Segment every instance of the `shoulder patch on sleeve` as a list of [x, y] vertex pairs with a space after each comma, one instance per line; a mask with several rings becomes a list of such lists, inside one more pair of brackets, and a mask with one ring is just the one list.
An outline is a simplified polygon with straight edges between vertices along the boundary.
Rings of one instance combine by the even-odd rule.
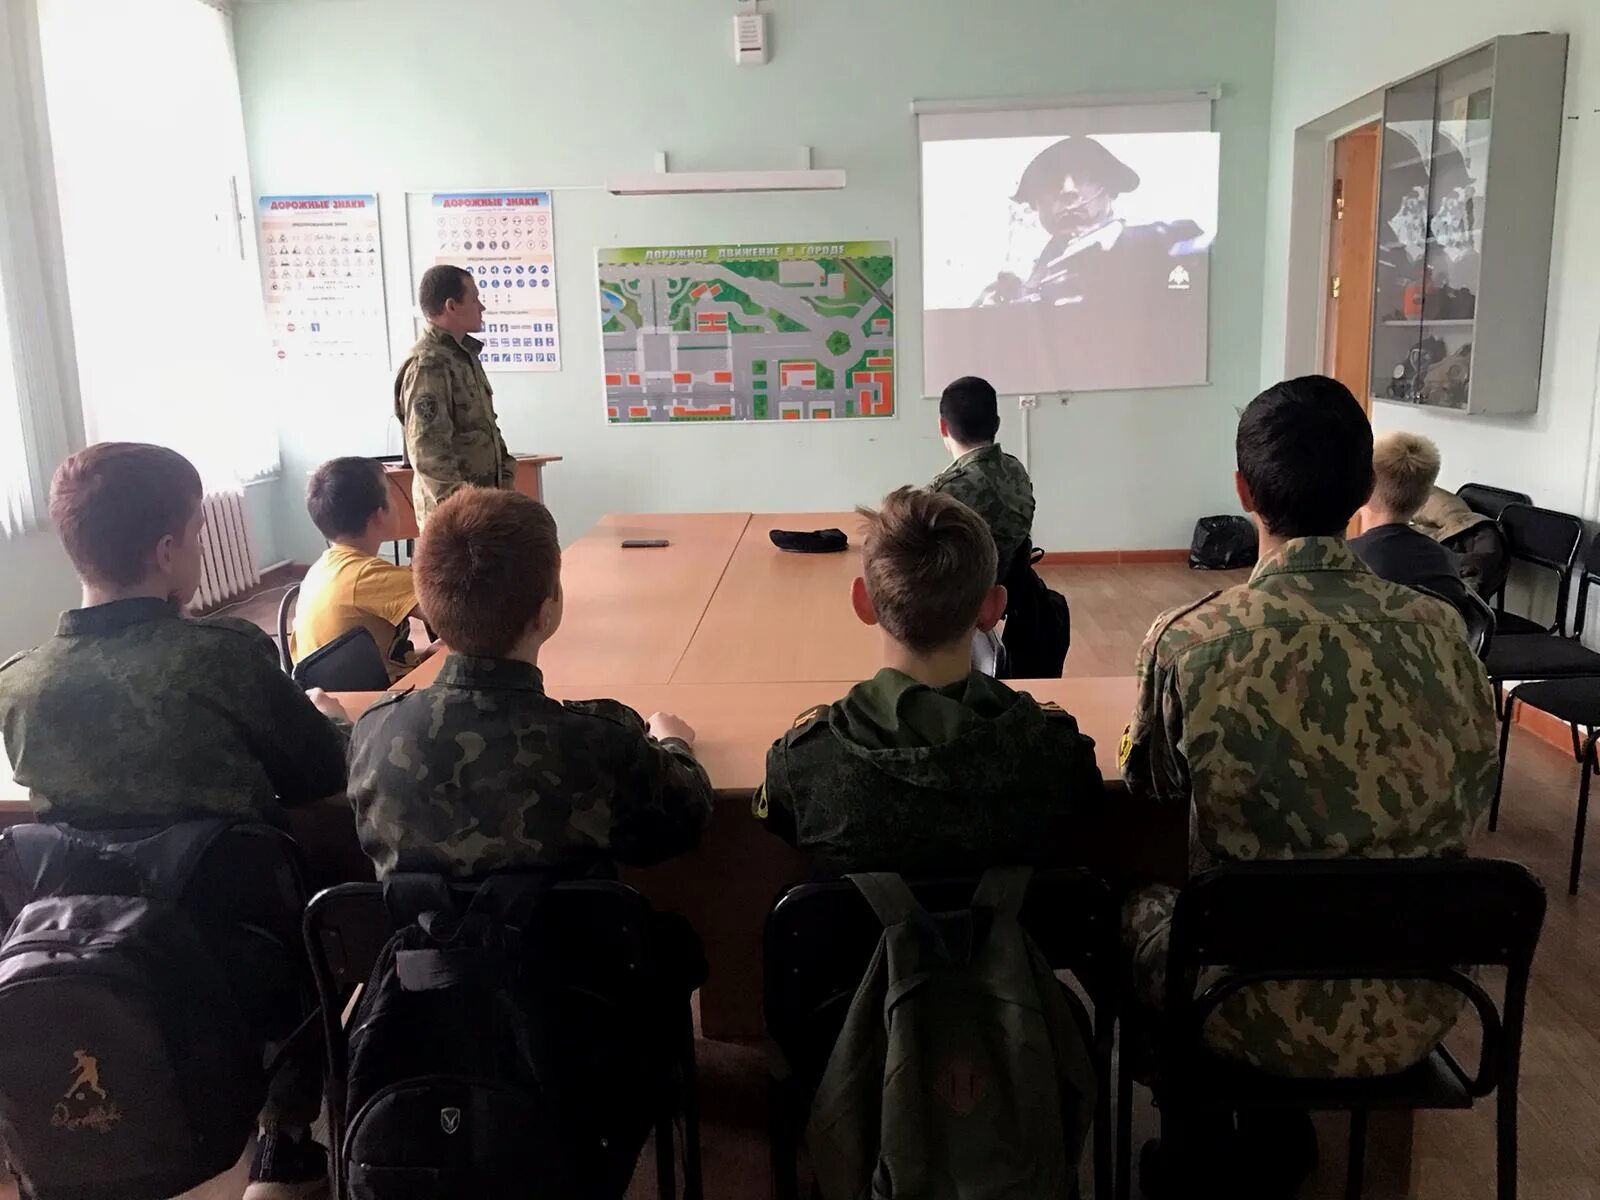
[[789, 730], [785, 732], [779, 740], [784, 744], [791, 745], [815, 730], [824, 730], [828, 728], [828, 717], [832, 706], [828, 704], [819, 704], [805, 710], [794, 719]]
[[1133, 747], [1132, 729], [1130, 724], [1125, 727], [1120, 739], [1118, 757], [1119, 767], [1126, 767], [1132, 753]]
[[1073, 714], [1057, 702], [1048, 700], [1035, 700], [1046, 722], [1052, 722], [1077, 728], [1077, 719]]
[[753, 795], [751, 809], [753, 818], [764, 821], [770, 817], [770, 808], [764, 783]]
[[799, 715], [792, 724], [791, 729], [798, 729], [810, 724], [827, 713], [829, 706], [824, 704], [815, 706]]

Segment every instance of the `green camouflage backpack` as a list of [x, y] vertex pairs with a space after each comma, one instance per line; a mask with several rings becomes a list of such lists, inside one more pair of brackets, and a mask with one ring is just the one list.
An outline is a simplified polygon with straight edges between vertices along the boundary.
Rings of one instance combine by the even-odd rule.
[[900, 875], [849, 875], [885, 926], [878, 948], [855, 996], [813, 1102], [806, 1136], [817, 1185], [824, 1200], [1035, 1200], [1070, 1196], [1097, 1088], [1092, 1059], [1058, 980], [1017, 919], [1031, 873], [1026, 867], [987, 871], [968, 910], [934, 915], [923, 910]]

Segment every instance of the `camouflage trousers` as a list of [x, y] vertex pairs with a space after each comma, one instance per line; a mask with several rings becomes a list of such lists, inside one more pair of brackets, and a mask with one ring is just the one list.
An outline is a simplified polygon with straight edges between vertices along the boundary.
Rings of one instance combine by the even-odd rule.
[[[1451, 1030], [1459, 1014], [1463, 998], [1454, 990], [1426, 980], [1396, 984], [1370, 980], [1268, 984], [1243, 989], [1227, 998], [1208, 1018], [1203, 1033], [1209, 1049], [1275, 1074], [1294, 1077], [1345, 1078], [1392, 1074], [1419, 1062]], [[1169, 934], [1178, 889], [1155, 885], [1132, 895], [1123, 908], [1123, 937], [1132, 957], [1135, 997], [1142, 1006], [1158, 1011], [1163, 1002]], [[1221, 968], [1202, 975], [1201, 988], [1223, 976]]]

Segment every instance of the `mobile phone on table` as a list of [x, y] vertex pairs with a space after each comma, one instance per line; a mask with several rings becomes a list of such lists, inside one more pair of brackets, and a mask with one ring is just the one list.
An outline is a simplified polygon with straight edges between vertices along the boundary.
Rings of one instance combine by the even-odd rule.
[[621, 541], [622, 548], [665, 548], [670, 545], [669, 540], [664, 538], [632, 538]]

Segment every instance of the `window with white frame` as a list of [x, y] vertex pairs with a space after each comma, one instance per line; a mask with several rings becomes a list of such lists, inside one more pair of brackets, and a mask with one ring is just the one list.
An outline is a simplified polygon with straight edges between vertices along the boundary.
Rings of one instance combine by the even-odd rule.
[[249, 206], [247, 159], [229, 16], [201, 0], [38, 0], [45, 84], [86, 439], [135, 440], [165, 444], [192, 458], [211, 487], [259, 477], [277, 468], [277, 441], [267, 385], [267, 345]]
[[37, 28], [33, 3], [0, 3], [0, 539], [16, 537], [40, 528], [45, 522], [49, 480], [54, 467], [82, 437], [69, 321], [61, 275], [56, 209], [45, 123]]
[[4, 273], [0, 273], [0, 535], [20, 533], [29, 522], [34, 504], [34, 489], [24, 448], [20, 395], [11, 348]]

